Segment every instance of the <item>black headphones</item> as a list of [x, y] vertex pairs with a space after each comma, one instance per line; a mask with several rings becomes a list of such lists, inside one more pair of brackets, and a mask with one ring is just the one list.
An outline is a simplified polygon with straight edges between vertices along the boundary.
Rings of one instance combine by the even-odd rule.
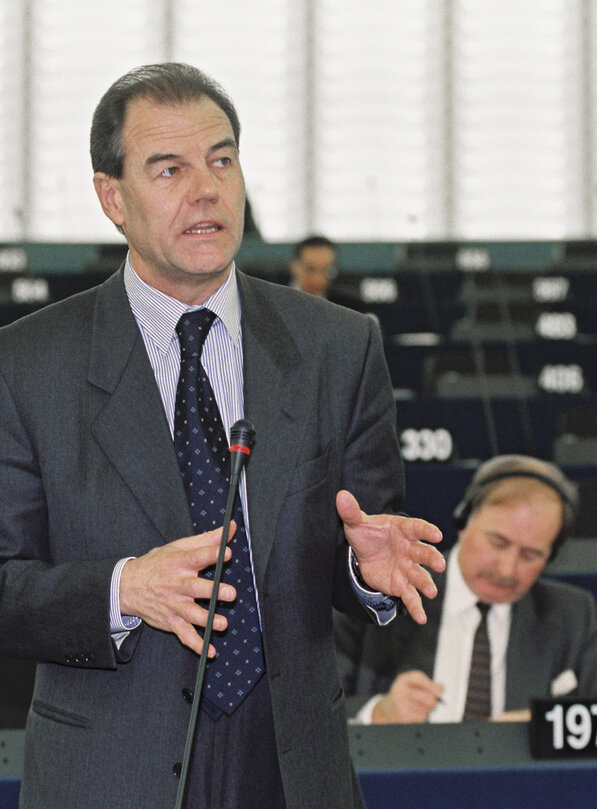
[[[578, 493], [575, 485], [567, 479], [557, 467], [549, 463], [525, 456], [515, 455], [506, 455], [487, 461], [478, 468], [465, 492], [463, 498], [453, 511], [453, 521], [458, 530], [464, 529], [472, 513], [485, 499], [492, 484], [507, 478], [523, 477], [537, 480], [555, 490], [563, 502], [563, 516], [561, 529], [552, 546], [550, 560], [556, 556], [562, 544], [570, 534], [575, 520], [578, 508]], [[529, 467], [540, 465], [545, 470], [542, 472]]]

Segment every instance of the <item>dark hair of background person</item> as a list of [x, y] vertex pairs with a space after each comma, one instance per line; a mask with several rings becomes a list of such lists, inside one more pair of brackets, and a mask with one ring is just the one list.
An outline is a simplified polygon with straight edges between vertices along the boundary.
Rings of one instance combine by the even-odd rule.
[[90, 137], [90, 154], [94, 172], [102, 172], [117, 179], [122, 178], [124, 159], [122, 136], [128, 103], [133, 99], [143, 97], [160, 104], [168, 105], [181, 104], [206, 96], [219, 106], [229, 119], [238, 148], [240, 137], [240, 122], [234, 104], [220, 85], [199, 69], [183, 63], [163, 63], [138, 67], [133, 69], [113, 83], [100, 100], [93, 115]]
[[312, 235], [300, 241], [293, 246], [292, 253], [292, 258], [299, 258], [303, 249], [310, 247], [327, 247], [337, 252], [338, 248], [336, 244], [325, 236], [317, 235]]

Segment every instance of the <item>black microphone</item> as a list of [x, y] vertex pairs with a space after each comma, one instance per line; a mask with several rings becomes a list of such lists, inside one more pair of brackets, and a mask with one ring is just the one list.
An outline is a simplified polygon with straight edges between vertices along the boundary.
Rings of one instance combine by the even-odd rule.
[[255, 443], [255, 430], [251, 422], [244, 418], [234, 423], [230, 430], [231, 469], [229, 490], [222, 529], [222, 533], [213, 580], [213, 590], [209, 603], [208, 614], [203, 639], [203, 646], [200, 657], [189, 721], [175, 809], [182, 809], [185, 795], [188, 770], [194, 741], [197, 718], [206, 666], [208, 661], [208, 652], [217, 600], [217, 596], [223, 568], [229, 528], [242, 470], [248, 461]]
[[231, 427], [230, 434], [231, 474], [230, 488], [231, 490], [237, 486], [241, 471], [248, 462], [250, 456], [255, 443], [255, 430], [251, 422], [245, 419], [240, 419]]

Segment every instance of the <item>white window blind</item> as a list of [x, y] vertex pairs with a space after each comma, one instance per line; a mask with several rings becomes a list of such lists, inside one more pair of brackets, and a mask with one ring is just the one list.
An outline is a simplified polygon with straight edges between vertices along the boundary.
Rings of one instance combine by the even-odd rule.
[[444, 174], [442, 141], [444, 110], [442, 66], [444, 58], [441, 5], [434, 3], [423, 3], [418, 0], [376, 0], [367, 4], [354, 0], [322, 0], [316, 4], [315, 31], [315, 153], [313, 222], [316, 228], [344, 240], [420, 238], [439, 234], [443, 221]]
[[595, 181], [597, 174], [597, 0], [373, 0], [366, 4], [345, 0], [232, 0], [211, 9], [194, 0], [3, 0], [0, 4], [0, 217], [0, 240], [111, 241], [119, 236], [101, 212], [92, 187], [87, 139], [95, 103], [112, 81], [134, 65], [171, 59], [191, 62], [213, 74], [235, 100], [242, 122], [241, 157], [254, 214], [263, 236], [270, 241], [292, 240], [317, 230], [339, 240], [496, 239], [552, 239], [597, 236]]
[[577, 234], [581, 224], [582, 156], [582, 67], [580, 42], [582, 2], [575, 0], [502, 0], [498, 3], [461, 0], [455, 3], [452, 37], [453, 83], [453, 131], [454, 234], [464, 238], [524, 238], [533, 237], [554, 239]]
[[0, 241], [15, 241], [21, 238], [24, 227], [24, 181], [23, 146], [24, 114], [23, 72], [22, 48], [23, 40], [23, 22], [22, 7], [18, 0], [4, 0], [0, 5], [0, 175], [2, 179], [0, 186]]
[[162, 3], [145, 0], [102, 0], [96, 4], [77, 0], [32, 0], [31, 29], [31, 78], [29, 102], [31, 123], [29, 208], [27, 216], [27, 239], [43, 241], [119, 240], [115, 230], [101, 211], [92, 184], [92, 172], [89, 155], [89, 132], [93, 110], [102, 94], [115, 79], [131, 67], [161, 58]]
[[583, 222], [585, 226], [583, 233], [597, 237], [597, 0], [586, 0], [585, 14], [582, 21], [584, 35], [581, 41], [584, 58], [584, 79], [585, 117], [583, 121], [583, 127], [585, 135], [585, 150], [578, 158], [585, 177], [584, 193], [581, 203], [583, 210]]

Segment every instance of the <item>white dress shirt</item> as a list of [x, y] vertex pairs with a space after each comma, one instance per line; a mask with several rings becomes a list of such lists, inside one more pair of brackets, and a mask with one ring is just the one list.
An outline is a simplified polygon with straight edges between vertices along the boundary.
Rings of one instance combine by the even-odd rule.
[[[450, 555], [447, 573], [446, 590], [443, 603], [433, 679], [444, 686], [441, 700], [430, 715], [429, 722], [453, 722], [462, 721], [466, 699], [474, 635], [482, 616], [476, 606], [478, 599], [465, 583], [458, 561], [459, 546], [457, 544]], [[489, 611], [487, 619], [491, 656], [491, 716], [503, 713], [505, 702], [506, 672], [506, 656], [511, 620], [511, 606], [507, 604], [493, 604]]]

